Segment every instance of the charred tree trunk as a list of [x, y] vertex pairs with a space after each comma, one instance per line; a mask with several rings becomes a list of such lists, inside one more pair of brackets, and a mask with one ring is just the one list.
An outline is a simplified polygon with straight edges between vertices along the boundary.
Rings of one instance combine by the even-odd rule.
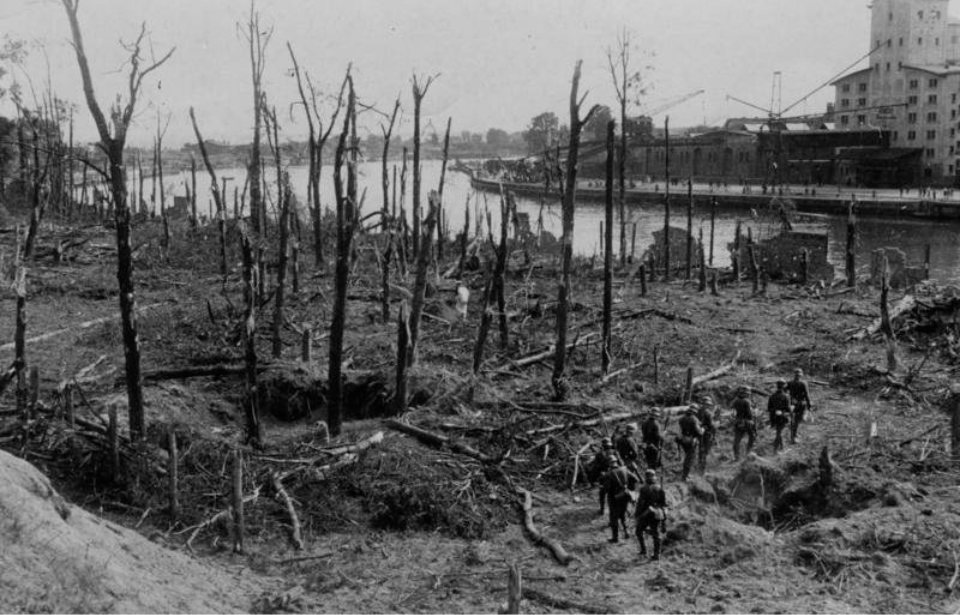
[[847, 231], [846, 242], [846, 257], [845, 261], [846, 269], [847, 287], [856, 287], [856, 274], [855, 253], [857, 237], [856, 219], [853, 210], [853, 205], [851, 204], [848, 211]]
[[892, 373], [897, 369], [896, 345], [896, 341], [891, 321], [888, 302], [889, 294], [889, 285], [888, 262], [886, 254], [884, 253], [881, 260], [880, 314], [881, 318], [880, 330], [884, 336], [887, 347], [887, 370]]
[[[381, 128], [384, 138], [384, 144], [381, 156], [381, 183], [383, 200], [381, 215], [381, 227], [385, 240], [385, 246], [382, 257], [381, 274], [381, 297], [383, 322], [388, 323], [390, 319], [390, 302], [389, 279], [390, 264], [393, 254], [393, 245], [395, 240], [397, 223], [395, 216], [395, 212], [391, 213], [390, 192], [390, 182], [388, 162], [390, 145], [393, 130], [400, 107], [399, 97], [395, 102], [394, 108], [388, 125], [386, 129]], [[393, 194], [395, 210], [396, 190], [396, 167], [394, 167], [394, 179]]]
[[288, 264], [288, 247], [290, 231], [291, 203], [292, 188], [289, 184], [289, 176], [284, 172], [282, 182], [282, 199], [279, 223], [279, 246], [277, 284], [274, 300], [274, 316], [272, 326], [272, 352], [274, 358], [279, 359], [282, 355], [282, 343], [281, 332], [284, 316], [286, 275]]
[[492, 321], [492, 315], [490, 309], [491, 300], [494, 287], [494, 276], [493, 269], [488, 260], [486, 280], [484, 290], [480, 321], [477, 338], [474, 348], [473, 359], [473, 372], [475, 376], [479, 375], [482, 364], [486, 341]]
[[19, 415], [25, 420], [29, 419], [28, 413], [26, 373], [27, 364], [25, 351], [27, 318], [26, 313], [26, 269], [21, 265], [17, 267], [15, 283], [16, 301], [15, 348], [15, 355], [14, 366], [16, 370], [16, 404]]
[[665, 121], [665, 195], [664, 228], [664, 280], [669, 281], [671, 277], [670, 264], [671, 248], [670, 243], [670, 209], [671, 205], [670, 200], [670, 151], [669, 128], [669, 116]]
[[428, 199], [429, 203], [428, 213], [424, 223], [424, 232], [421, 237], [422, 241], [417, 259], [417, 271], [411, 307], [410, 325], [410, 339], [407, 362], [410, 367], [415, 366], [418, 358], [418, 345], [422, 311], [424, 304], [428, 271], [432, 256], [432, 240], [437, 216], [439, 195], [435, 192], [431, 192]]
[[[335, 155], [334, 180], [337, 208], [337, 253], [334, 284], [335, 294], [330, 333], [328, 375], [330, 395], [328, 414], [328, 424], [331, 437], [339, 436], [342, 430], [343, 412], [343, 384], [342, 377], [343, 343], [347, 312], [347, 294], [351, 249], [356, 220], [357, 194], [357, 176], [356, 102], [352, 78], [348, 73], [347, 79], [348, 87], [347, 107], [343, 128]], [[342, 169], [346, 155], [349, 154], [346, 193], [342, 176]], [[346, 152], [348, 139], [350, 152]]]
[[500, 240], [497, 250], [497, 260], [494, 275], [494, 288], [497, 304], [500, 338], [500, 349], [503, 354], [508, 353], [509, 345], [509, 331], [506, 302], [506, 288], [505, 277], [509, 252], [509, 240], [508, 236], [509, 220], [514, 209], [515, 202], [512, 194], [504, 194], [501, 190], [501, 225]]
[[406, 302], [402, 301], [398, 310], [397, 354], [395, 391], [393, 401], [394, 413], [399, 416], [406, 412], [407, 396], [407, 385], [408, 361], [410, 333], [407, 312]]
[[714, 265], [714, 256], [715, 234], [715, 228], [717, 204], [717, 199], [715, 197], [711, 199], [710, 228], [709, 261], [708, 262], [711, 269]]
[[[221, 191], [216, 173], [210, 159], [201, 133], [196, 120], [193, 107], [189, 108], [189, 113], [201, 156], [211, 180], [211, 190], [215, 204], [220, 248], [220, 271], [222, 276], [226, 277], [228, 272], [226, 242], [226, 206], [224, 201], [225, 195]], [[194, 204], [194, 213], [197, 211]], [[195, 184], [195, 171], [193, 175]], [[194, 200], [196, 195], [194, 191]]]
[[[601, 354], [602, 372], [605, 376], [609, 371], [611, 360], [611, 330], [613, 263], [613, 229], [614, 207], [613, 199], [614, 163], [614, 142], [615, 122], [611, 120], [607, 123], [607, 137], [606, 145], [607, 149], [605, 187], [605, 215], [606, 227], [604, 255], [603, 323], [602, 328], [602, 349]], [[624, 246], [621, 242], [621, 256], [624, 251]], [[621, 233], [625, 229], [621, 223]]]
[[437, 258], [438, 262], [442, 261], [443, 256], [445, 228], [443, 222], [445, 218], [443, 198], [446, 170], [448, 161], [450, 137], [452, 118], [448, 118], [444, 139], [441, 172], [438, 189], [438, 196], [439, 202], [438, 206], [437, 243]]
[[693, 237], [692, 233], [694, 200], [692, 189], [692, 178], [688, 178], [688, 196], [687, 219], [686, 257], [686, 261], [685, 280], [692, 280], [693, 256]]
[[260, 447], [262, 440], [259, 419], [259, 397], [257, 367], [258, 359], [256, 349], [256, 308], [258, 283], [254, 249], [250, 235], [241, 221], [241, 247], [243, 262], [244, 300], [244, 321], [243, 334], [245, 365], [245, 398], [246, 441], [256, 447]]
[[412, 79], [412, 92], [414, 103], [413, 166], [413, 189], [412, 210], [413, 222], [412, 255], [414, 259], [419, 259], [420, 252], [423, 239], [421, 231], [421, 169], [420, 165], [421, 133], [421, 108], [422, 102], [434, 78], [430, 76], [422, 83], [415, 74]]
[[199, 220], [197, 209], [197, 168], [196, 159], [191, 155], [191, 187], [190, 191], [191, 225], [194, 229], [198, 226]]
[[567, 326], [569, 307], [570, 279], [573, 251], [574, 218], [576, 197], [579, 146], [581, 133], [584, 123], [588, 120], [597, 107], [592, 108], [582, 121], [579, 116], [581, 103], [578, 97], [578, 93], [582, 62], [578, 60], [575, 66], [571, 88], [569, 108], [571, 117], [569, 143], [562, 208], [562, 255], [561, 276], [558, 288], [558, 298], [555, 354], [551, 382], [556, 400], [565, 400], [569, 390], [566, 374]]
[[741, 223], [738, 219], [735, 230], [732, 265], [732, 270], [734, 281], [739, 284], [741, 277], [741, 260], [742, 228]]

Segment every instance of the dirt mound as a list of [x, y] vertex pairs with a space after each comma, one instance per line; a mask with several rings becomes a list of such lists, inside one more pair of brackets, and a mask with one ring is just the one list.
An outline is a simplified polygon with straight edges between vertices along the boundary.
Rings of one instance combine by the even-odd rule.
[[204, 612], [243, 611], [249, 609], [250, 597], [258, 590], [248, 582], [221, 571], [209, 562], [202, 564], [185, 555], [166, 550], [136, 533], [66, 503], [53, 488], [47, 478], [29, 463], [0, 451], [0, 582], [0, 612]]

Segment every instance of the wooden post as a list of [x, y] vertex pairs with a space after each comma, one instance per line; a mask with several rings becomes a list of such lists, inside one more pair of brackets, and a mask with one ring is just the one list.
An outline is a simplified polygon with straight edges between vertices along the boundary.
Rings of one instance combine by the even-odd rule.
[[492, 320], [492, 315], [490, 312], [490, 307], [494, 286], [494, 277], [493, 266], [491, 262], [487, 261], [486, 283], [485, 284], [481, 309], [481, 317], [477, 339], [474, 346], [473, 363], [473, 372], [475, 376], [479, 374], [482, 363], [483, 355], [487, 337]]
[[108, 423], [108, 435], [110, 454], [111, 475], [114, 482], [119, 482], [120, 478], [119, 437], [117, 419], [117, 411], [115, 403], [109, 406]]
[[407, 316], [407, 308], [406, 301], [401, 301], [398, 311], [397, 324], [397, 347], [396, 376], [394, 400], [394, 414], [398, 416], [403, 414], [406, 409], [406, 400], [407, 374], [410, 331]]
[[705, 257], [705, 252], [703, 248], [702, 235], [702, 228], [701, 230], [701, 235], [699, 245], [700, 249], [699, 254], [699, 284], [698, 288], [699, 292], [705, 292], [707, 287], [707, 277]]
[[732, 261], [732, 270], [734, 281], [735, 283], [739, 283], [741, 278], [741, 258], [742, 236], [742, 223], [738, 220], [735, 228], [734, 245], [734, 253]]
[[176, 432], [172, 426], [168, 426], [168, 481], [169, 513], [175, 523], [179, 518], [180, 512], [179, 496], [178, 471], [179, 456]]
[[605, 247], [605, 222], [600, 220], [599, 232], [599, 236], [598, 251], [603, 254]]
[[711, 273], [710, 284], [711, 296], [719, 296], [718, 288], [717, 275], [716, 269]]
[[506, 277], [507, 263], [509, 256], [509, 241], [508, 237], [509, 221], [516, 210], [515, 198], [511, 193], [501, 194], [501, 227], [500, 240], [496, 253], [497, 261], [494, 276], [494, 289], [497, 302], [498, 320], [500, 336], [500, 351], [506, 355], [509, 351], [509, 326], [506, 301]]
[[67, 424], [71, 429], [75, 428], [74, 390], [73, 384], [67, 384], [64, 389], [63, 393], [64, 397], [64, 407]]
[[930, 244], [926, 244], [925, 248], [924, 263], [924, 279], [929, 281], [930, 277], [931, 253], [931, 248]]
[[951, 422], [951, 457], [954, 462], [960, 462], [960, 388], [954, 388], [952, 396], [950, 400]]
[[856, 238], [857, 234], [856, 221], [853, 210], [853, 204], [851, 203], [848, 210], [847, 232], [846, 243], [846, 267], [847, 287], [856, 287], [856, 267], [855, 260]]
[[301, 358], [304, 363], [310, 363], [312, 359], [312, 331], [310, 327], [305, 327], [302, 334], [301, 347]]
[[689, 404], [692, 398], [693, 389], [693, 385], [694, 371], [692, 366], [688, 366], [686, 373], [686, 377], [683, 400], [683, 404]]
[[437, 235], [437, 245], [436, 249], [438, 263], [444, 259], [443, 247], [446, 230], [445, 226], [446, 218], [443, 201], [445, 176], [449, 152], [450, 132], [451, 128], [452, 118], [448, 117], [443, 146], [443, 150], [441, 172], [438, 189], [438, 212]]
[[639, 271], [639, 275], [641, 287], [641, 296], [647, 296], [647, 271], [645, 265], [640, 265]]
[[660, 365], [660, 349], [659, 345], [655, 345], [653, 351], [654, 382], [655, 387], [659, 385]]
[[803, 248], [800, 254], [800, 284], [806, 286], [809, 282], [809, 253], [807, 249]]
[[614, 205], [613, 196], [614, 174], [614, 138], [615, 122], [611, 119], [607, 124], [607, 138], [606, 143], [607, 149], [605, 195], [605, 211], [606, 231], [604, 239], [604, 277], [601, 364], [603, 374], [607, 375], [611, 361], [611, 322], [612, 300], [613, 262], [613, 227]]
[[670, 281], [670, 235], [669, 231], [670, 223], [670, 154], [669, 127], [669, 115], [665, 120], [665, 198], [664, 221], [664, 235], [663, 239], [664, 243], [664, 281]]
[[233, 541], [233, 551], [238, 554], [242, 554], [244, 550], [243, 546], [245, 529], [243, 493], [243, 476], [242, 453], [238, 449], [233, 451], [231, 460], [232, 492]]
[[714, 267], [714, 254], [715, 232], [715, 225], [717, 205], [717, 200], [715, 196], [711, 200], [710, 229], [709, 258], [709, 266]]
[[749, 257], [751, 264], [752, 290], [754, 294], [758, 293], [760, 289], [760, 268], [757, 257], [756, 250], [756, 245], [751, 242], [748, 246]]
[[[15, 282], [16, 302], [15, 339], [15, 345], [16, 389], [16, 403], [18, 413], [25, 419], [29, 419], [28, 391], [25, 372], [27, 365], [25, 353], [26, 341], [26, 284], [25, 280], [26, 272], [24, 266], [17, 266]], [[18, 246], [15, 250], [15, 258], [19, 259], [20, 255], [19, 244], [19, 228], [16, 232]]]
[[824, 446], [821, 451], [819, 459], [819, 481], [821, 489], [828, 489], [834, 484], [833, 475], [834, 465], [831, 458], [828, 447]]
[[29, 408], [31, 417], [35, 416], [37, 406], [39, 397], [39, 370], [36, 365], [32, 365], [29, 370], [30, 386]]
[[507, 607], [505, 613], [510, 614], [519, 614], [521, 611], [522, 587], [522, 580], [519, 566], [515, 563], [510, 565], [508, 575], [508, 598]]
[[692, 280], [693, 256], [693, 241], [692, 228], [694, 199], [692, 189], [692, 177], [688, 179], [688, 196], [687, 219], [686, 257], [685, 280]]
[[197, 213], [197, 168], [196, 159], [191, 155], [191, 186], [190, 195], [191, 217], [191, 225], [194, 229], [197, 227], [199, 219]]
[[631, 245], [630, 258], [630, 263], [634, 262], [635, 258], [636, 248], [636, 242], [637, 224], [635, 221], [632, 225]]
[[896, 341], [890, 318], [888, 302], [889, 290], [888, 259], [884, 251], [881, 261], [881, 284], [880, 303], [881, 325], [880, 329], [885, 338], [887, 349], [887, 371], [893, 373], [897, 368], [896, 345]]

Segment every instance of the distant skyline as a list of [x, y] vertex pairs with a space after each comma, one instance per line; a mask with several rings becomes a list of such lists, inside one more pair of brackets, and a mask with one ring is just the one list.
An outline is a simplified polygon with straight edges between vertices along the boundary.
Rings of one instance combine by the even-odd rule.
[[[281, 117], [282, 139], [302, 139], [307, 131], [301, 110], [290, 107], [298, 99], [285, 43], [291, 42], [300, 63], [324, 92], [335, 93], [347, 64], [353, 62], [357, 92], [363, 101], [388, 110], [399, 92], [403, 109], [402, 136], [412, 133], [411, 74], [440, 74], [424, 102], [424, 118], [441, 133], [448, 117], [453, 117], [453, 133], [501, 128], [511, 132], [524, 129], [533, 115], [552, 110], [566, 124], [570, 79], [575, 61], [582, 58], [587, 104], [616, 104], [604, 54], [625, 26], [639, 49], [652, 54], [635, 58], [635, 67], [647, 66], [648, 106], [704, 88], [706, 93], [654, 117], [659, 126], [668, 114], [673, 126], [720, 123], [728, 117], [757, 115], [758, 111], [725, 98], [729, 94], [768, 108], [774, 71], [781, 71], [783, 107], [795, 102], [868, 52], [870, 13], [865, 2], [853, 0], [509, 0], [464, 2], [445, 0], [353, 0], [347, 3], [318, 0], [257, 0], [263, 26], [274, 28], [267, 54], [266, 92]], [[119, 42], [133, 40], [144, 21], [158, 55], [175, 45], [174, 57], [147, 81], [129, 144], [149, 145], [155, 130], [157, 112], [173, 114], [164, 145], [175, 148], [193, 139], [187, 109], [193, 104], [206, 139], [246, 142], [252, 129], [249, 52], [237, 24], [245, 23], [250, 3], [243, 0], [82, 0], [79, 14], [99, 100], [106, 107], [117, 93], [125, 92], [126, 55]], [[10, 37], [26, 39], [34, 45], [28, 68], [36, 88], [46, 81], [45, 51], [55, 92], [78, 105], [77, 139], [94, 140], [95, 131], [83, 98], [65, 12], [59, 0], [4, 0], [0, 5], [0, 30]], [[828, 85], [790, 113], [820, 113], [835, 95]], [[377, 117], [368, 113], [362, 131], [376, 130]], [[0, 103], [0, 113], [10, 113], [9, 105]]]

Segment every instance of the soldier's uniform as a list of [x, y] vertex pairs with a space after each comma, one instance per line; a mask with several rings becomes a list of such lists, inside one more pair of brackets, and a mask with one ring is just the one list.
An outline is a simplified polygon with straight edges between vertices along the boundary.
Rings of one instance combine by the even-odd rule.
[[611, 467], [604, 476], [603, 483], [606, 492], [609, 515], [609, 524], [612, 534], [610, 542], [615, 543], [619, 542], [619, 530], [622, 525], [626, 537], [626, 516], [628, 507], [632, 499], [632, 492], [636, 489], [638, 482], [637, 476], [631, 472], [618, 459], [614, 459]]
[[635, 473], [639, 471], [640, 449], [636, 437], [637, 425], [632, 423], [627, 426], [626, 433], [617, 438], [615, 442], [615, 448], [620, 458], [631, 472]]
[[800, 424], [804, 421], [807, 412], [811, 406], [811, 402], [807, 383], [803, 379], [803, 371], [797, 368], [794, 373], [794, 379], [787, 383], [786, 387], [793, 407], [790, 417], [791, 439], [791, 443], [796, 443], [798, 429]]
[[646, 548], [644, 533], [649, 532], [653, 539], [653, 559], [659, 559], [661, 550], [661, 540], [660, 531], [666, 517], [666, 500], [664, 491], [656, 482], [656, 472], [648, 469], [645, 473], [645, 483], [639, 490], [635, 514], [636, 522], [636, 533], [639, 544], [640, 556], [646, 556]]
[[595, 482], [599, 482], [599, 492], [600, 514], [604, 514], [606, 501], [606, 491], [603, 478], [612, 466], [613, 461], [617, 458], [616, 452], [610, 438], [604, 437], [601, 441], [601, 450], [596, 453], [589, 467], [588, 473], [588, 477], [591, 483]]
[[735, 461], [740, 459], [740, 443], [744, 436], [748, 437], [746, 452], [750, 453], [755, 443], [757, 431], [755, 414], [748, 398], [746, 389], [742, 388], [738, 391], [737, 398], [733, 403], [733, 408], [735, 413], [734, 422], [734, 433], [733, 448]]
[[774, 449], [778, 453], [783, 447], [783, 442], [782, 431], [789, 424], [791, 411], [790, 400], [785, 390], [786, 384], [784, 380], [778, 380], [776, 385], [778, 389], [769, 397], [767, 407], [770, 425], [775, 431]]
[[693, 408], [688, 408], [685, 414], [679, 420], [680, 435], [677, 439], [678, 444], [683, 453], [682, 480], [687, 480], [692, 466], [697, 446], [703, 433], [703, 429], [699, 421], [696, 416]]
[[663, 438], [660, 430], [660, 426], [652, 412], [641, 425], [641, 430], [643, 447], [642, 451], [647, 469], [659, 469], [662, 465]]
[[712, 408], [713, 402], [712, 398], [704, 397], [698, 405], [698, 410], [697, 417], [703, 429], [703, 433], [701, 436], [698, 451], [698, 460], [699, 470], [702, 474], [705, 471], [707, 459], [715, 441], [716, 433], [716, 429], [713, 416]]

